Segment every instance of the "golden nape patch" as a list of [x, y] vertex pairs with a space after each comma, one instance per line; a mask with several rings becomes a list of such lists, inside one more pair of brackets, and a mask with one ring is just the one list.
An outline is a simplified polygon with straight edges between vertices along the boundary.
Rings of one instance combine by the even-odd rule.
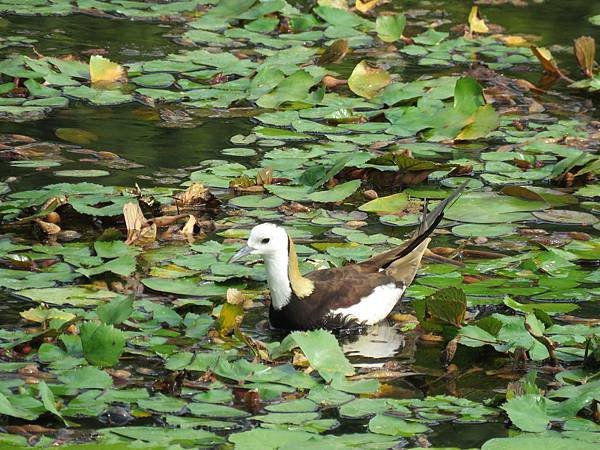
[[289, 243], [288, 250], [288, 274], [292, 290], [299, 299], [310, 296], [314, 290], [314, 285], [312, 281], [302, 276], [302, 275], [299, 269], [298, 260], [294, 244], [292, 239], [288, 238]]

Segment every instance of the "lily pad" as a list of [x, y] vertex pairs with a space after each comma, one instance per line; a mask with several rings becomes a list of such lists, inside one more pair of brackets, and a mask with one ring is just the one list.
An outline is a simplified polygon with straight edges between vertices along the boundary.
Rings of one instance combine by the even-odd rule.
[[571, 210], [566, 210], [552, 209], [554, 210], [541, 211], [537, 211], [533, 213], [534, 216], [543, 221], [557, 223], [578, 225], [587, 226], [595, 224], [600, 221], [597, 217], [589, 213]]
[[395, 213], [402, 210], [409, 202], [406, 193], [398, 193], [388, 196], [380, 197], [370, 201], [360, 206], [359, 210], [367, 212], [388, 213]]
[[498, 237], [513, 234], [516, 232], [516, 228], [509, 224], [494, 224], [490, 225], [482, 224], [462, 224], [464, 225], [459, 225], [452, 228], [452, 233], [461, 237]]
[[104, 170], [92, 169], [74, 169], [72, 170], [66, 170], [56, 171], [53, 173], [57, 176], [62, 177], [87, 178], [101, 177], [110, 175], [110, 172]]
[[230, 200], [230, 204], [240, 207], [245, 208], [275, 208], [283, 204], [283, 200], [275, 196], [249, 195], [244, 195], [242, 196], [236, 197]]
[[391, 81], [390, 75], [383, 69], [371, 66], [370, 64], [365, 61], [361, 61], [354, 69], [348, 80], [348, 86], [355, 94], [368, 99], [375, 97], [379, 91], [387, 86]]

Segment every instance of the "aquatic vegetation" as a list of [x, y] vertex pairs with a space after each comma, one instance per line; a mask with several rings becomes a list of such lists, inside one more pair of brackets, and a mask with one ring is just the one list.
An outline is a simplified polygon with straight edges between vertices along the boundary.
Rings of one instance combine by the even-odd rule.
[[[244, 0], [149, 2], [124, 1], [0, 0], [0, 26], [10, 29], [0, 40], [0, 227], [0, 373], [1, 447], [20, 448], [61, 446], [68, 449], [191, 448], [289, 449], [301, 448], [480, 447], [484, 449], [596, 448], [600, 440], [598, 424], [600, 333], [598, 322], [599, 279], [598, 127], [585, 93], [597, 89], [594, 39], [577, 38], [570, 56], [554, 37], [557, 31], [527, 2], [516, 1], [498, 8], [480, 1], [479, 8], [440, 1], [411, 7], [372, 0], [301, 2]], [[265, 269], [257, 258], [229, 265], [256, 222], [277, 222], [294, 238], [299, 273], [363, 261], [409, 239], [423, 212], [468, 180], [465, 192], [447, 211], [413, 283], [387, 322], [358, 335], [335, 335], [322, 330], [282, 334], [268, 327]], [[123, 40], [105, 44], [74, 26], [82, 19], [96, 31], [128, 30]], [[543, 36], [515, 34], [525, 13]], [[581, 19], [590, 30], [598, 20], [582, 8]], [[145, 48], [138, 42], [151, 29], [153, 41]], [[555, 0], [534, 7], [552, 14]]]

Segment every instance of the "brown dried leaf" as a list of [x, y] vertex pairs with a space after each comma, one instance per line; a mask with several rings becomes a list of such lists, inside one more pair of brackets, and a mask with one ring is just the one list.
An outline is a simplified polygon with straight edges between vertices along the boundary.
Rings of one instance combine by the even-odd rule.
[[239, 290], [235, 288], [228, 288], [226, 295], [226, 299], [228, 303], [235, 305], [240, 305], [244, 309], [248, 309], [252, 307], [253, 303], [251, 299], [245, 294]]
[[544, 70], [550, 74], [564, 79], [572, 82], [558, 67], [555, 62], [553, 57], [549, 50], [543, 48], [539, 48], [535, 46], [531, 46], [530, 49], [540, 62]]
[[324, 52], [317, 61], [317, 64], [320, 65], [333, 64], [341, 62], [348, 52], [349, 48], [348, 45], [348, 41], [345, 39], [339, 39], [334, 41], [330, 46], [326, 48]]
[[260, 186], [268, 185], [273, 183], [273, 169], [269, 167], [268, 167], [260, 169], [257, 173], [256, 179], [256, 183], [259, 187]]
[[593, 76], [593, 68], [595, 61], [596, 47], [594, 38], [587, 36], [578, 37], [574, 42], [574, 50], [578, 65], [587, 77], [592, 78]]
[[449, 341], [445, 348], [440, 355], [440, 361], [444, 366], [448, 366], [453, 359], [457, 350], [459, 339], [459, 335], [453, 339]]
[[169, 226], [184, 218], [186, 218], [190, 215], [184, 214], [178, 214], [180, 215], [170, 216], [161, 216], [153, 218], [148, 221], [149, 222], [156, 224], [157, 227], [164, 227]]
[[343, 79], [339, 79], [329, 75], [325, 75], [322, 80], [322, 81], [326, 88], [330, 89], [334, 89], [338, 86], [347, 84], [347, 80]]
[[177, 204], [181, 206], [189, 206], [206, 203], [214, 198], [208, 189], [199, 183], [193, 183], [183, 192], [178, 194], [174, 197]]
[[141, 245], [145, 245], [155, 241], [157, 232], [157, 227], [155, 223], [148, 225], [148, 222], [145, 218], [138, 203], [128, 202], [123, 207], [123, 212], [127, 229], [127, 235], [126, 244], [130, 245], [134, 243]]
[[61, 228], [57, 225], [53, 223], [46, 222], [39, 219], [34, 220], [42, 230], [45, 233], [49, 235], [54, 235], [58, 234], [61, 230]]

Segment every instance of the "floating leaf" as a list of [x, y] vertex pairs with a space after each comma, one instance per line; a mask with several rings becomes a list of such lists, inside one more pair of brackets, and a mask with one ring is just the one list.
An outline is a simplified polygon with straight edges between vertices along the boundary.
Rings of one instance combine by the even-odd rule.
[[361, 184], [361, 180], [354, 180], [334, 186], [334, 188], [324, 191], [315, 192], [308, 195], [308, 199], [315, 202], [324, 202], [322, 203], [338, 202], [344, 200], [355, 192]]
[[379, 15], [376, 20], [375, 28], [379, 38], [385, 42], [394, 42], [401, 38], [406, 24], [406, 17], [402, 14], [394, 14], [392, 15]]
[[86, 178], [102, 177], [110, 175], [110, 172], [103, 170], [87, 169], [75, 169], [73, 170], [63, 170], [54, 172], [55, 175], [61, 177]]
[[162, 292], [172, 293], [182, 295], [205, 296], [217, 296], [226, 294], [228, 287], [208, 282], [204, 283], [200, 283], [194, 280], [185, 278], [176, 280], [157, 278], [147, 278], [141, 281], [146, 286], [151, 289]]
[[287, 337], [281, 345], [288, 346], [292, 343], [299, 346], [311, 364], [326, 381], [331, 381], [335, 374], [350, 375], [354, 374], [354, 369], [344, 355], [336, 339], [330, 332], [323, 330], [303, 332], [294, 332]]
[[65, 141], [77, 144], [84, 145], [89, 144], [98, 140], [98, 136], [91, 132], [86, 130], [75, 128], [58, 128], [55, 132], [56, 136]]
[[370, 201], [360, 206], [359, 210], [367, 212], [388, 213], [397, 213], [407, 206], [409, 202], [406, 193], [398, 193], [388, 196], [380, 197]]
[[92, 83], [107, 82], [114, 82], [122, 80], [125, 76], [125, 72], [122, 66], [109, 60], [100, 55], [92, 55], [89, 62], [90, 78]]
[[391, 76], [383, 69], [369, 65], [370, 64], [363, 60], [356, 65], [352, 73], [348, 79], [348, 86], [352, 92], [362, 97], [369, 99], [373, 98], [377, 93], [391, 82]]
[[429, 431], [429, 427], [417, 422], [409, 422], [397, 417], [378, 414], [370, 420], [368, 426], [370, 431], [374, 433], [395, 436], [402, 436], [407, 437], [422, 433]]
[[109, 367], [115, 365], [119, 359], [125, 347], [125, 337], [123, 332], [110, 325], [92, 322], [87, 322], [81, 325], [80, 330], [84, 356], [89, 363], [102, 367]]
[[497, 237], [509, 235], [515, 233], [516, 229], [515, 227], [509, 224], [495, 224], [491, 225], [481, 224], [462, 224], [464, 225], [459, 225], [452, 228], [452, 233], [461, 237]]
[[580, 225], [587, 226], [595, 224], [600, 221], [597, 217], [589, 213], [571, 210], [566, 210], [552, 209], [554, 210], [540, 211], [533, 212], [534, 216], [544, 221], [556, 223]]
[[505, 403], [502, 407], [507, 413], [512, 423], [517, 427], [524, 431], [533, 432], [542, 432], [546, 430], [550, 420], [547, 413], [546, 399], [538, 395], [529, 394], [514, 398]]
[[117, 325], [127, 320], [133, 311], [133, 299], [129, 297], [123, 297], [121, 298], [115, 298], [108, 303], [98, 306], [96, 311], [99, 318], [103, 323], [110, 325]]

